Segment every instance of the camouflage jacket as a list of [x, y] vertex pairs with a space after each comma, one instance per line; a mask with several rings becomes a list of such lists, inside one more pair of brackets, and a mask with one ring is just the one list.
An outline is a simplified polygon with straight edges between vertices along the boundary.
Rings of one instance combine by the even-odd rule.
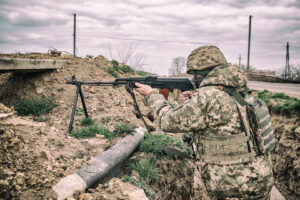
[[[201, 83], [199, 89], [196, 90], [190, 100], [177, 107], [172, 109], [168, 104], [164, 97], [155, 90], [149, 94], [148, 105], [155, 119], [157, 124], [162, 131], [169, 132], [193, 132], [197, 148], [196, 154], [202, 154], [199, 151], [199, 143], [201, 136], [218, 135], [235, 135], [243, 133], [243, 130], [235, 101], [227, 92], [219, 89], [219, 86], [227, 86], [242, 90], [246, 87], [247, 79], [240, 69], [232, 65], [227, 64], [219, 66], [213, 69]], [[233, 197], [237, 194], [246, 199], [258, 195], [267, 195], [273, 184], [272, 165], [269, 156], [256, 156], [250, 163], [242, 163], [230, 165], [216, 165], [201, 162], [201, 173], [208, 191], [212, 195], [227, 197]]]

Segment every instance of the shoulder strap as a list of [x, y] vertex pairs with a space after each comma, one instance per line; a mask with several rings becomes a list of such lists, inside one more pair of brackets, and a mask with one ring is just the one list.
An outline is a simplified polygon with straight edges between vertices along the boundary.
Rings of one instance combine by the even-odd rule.
[[228, 93], [235, 98], [235, 99], [239, 104], [243, 106], [248, 105], [248, 103], [247, 103], [242, 95], [243, 92], [248, 92], [248, 89], [244, 90], [246, 91], [241, 92], [237, 92], [236, 88], [230, 87], [225, 86], [224, 88], [223, 86], [223, 90]]

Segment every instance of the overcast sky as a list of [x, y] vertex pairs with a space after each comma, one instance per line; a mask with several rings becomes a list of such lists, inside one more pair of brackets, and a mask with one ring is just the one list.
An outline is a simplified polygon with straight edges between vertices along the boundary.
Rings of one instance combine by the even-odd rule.
[[249, 15], [252, 15], [252, 30], [250, 64], [257, 69], [264, 69], [275, 70], [285, 66], [286, 50], [286, 42], [290, 43], [290, 64], [300, 65], [300, 0], [175, 0], [66, 0], [62, 1], [56, 0], [0, 0], [0, 53], [29, 52], [47, 52], [50, 46], [62, 51], [73, 53], [73, 13], [77, 13], [77, 55], [85, 58], [87, 54], [96, 56], [100, 54], [111, 60], [112, 58], [118, 59], [117, 50], [138, 43], [137, 52], [145, 56], [145, 70], [160, 74], [167, 75], [173, 58], [178, 57], [187, 57], [193, 49], [206, 45], [216, 45], [221, 49], [229, 62], [238, 64], [238, 58], [241, 53], [243, 65], [247, 63], [247, 51]]

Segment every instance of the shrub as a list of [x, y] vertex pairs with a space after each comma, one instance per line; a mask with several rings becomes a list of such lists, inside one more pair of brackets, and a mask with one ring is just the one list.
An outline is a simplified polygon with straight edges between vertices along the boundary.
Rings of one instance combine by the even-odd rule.
[[44, 114], [49, 113], [56, 105], [51, 102], [51, 100], [45, 97], [36, 98], [31, 96], [29, 99], [19, 99], [16, 105], [15, 104], [15, 108], [19, 116], [26, 116], [31, 115], [36, 116], [40, 116]]
[[115, 125], [114, 129], [114, 133], [119, 134], [119, 135], [124, 133], [127, 134], [132, 134], [137, 126], [135, 124], [131, 124], [122, 123]]
[[95, 122], [96, 121], [91, 119], [93, 118], [90, 117], [86, 117], [88, 118], [83, 118], [81, 121], [81, 125], [85, 126], [89, 126], [94, 124]]

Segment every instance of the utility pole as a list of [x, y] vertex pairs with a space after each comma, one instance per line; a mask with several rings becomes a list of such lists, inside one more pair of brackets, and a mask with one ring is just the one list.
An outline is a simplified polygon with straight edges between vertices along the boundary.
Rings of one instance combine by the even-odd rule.
[[252, 17], [250, 14], [249, 19], [249, 25], [248, 40], [248, 50], [247, 65], [247, 70], [251, 69], [250, 68], [249, 61], [250, 63], [250, 50], [251, 36], [251, 23]]
[[241, 58], [242, 60], [241, 54], [239, 54], [239, 68], [241, 68]]
[[74, 22], [73, 37], [73, 56], [76, 57], [76, 13], [72, 14], [74, 15]]
[[286, 61], [285, 76], [286, 80], [288, 78], [289, 80], [290, 76], [290, 72], [289, 59], [289, 42], [287, 42], [286, 49]]

